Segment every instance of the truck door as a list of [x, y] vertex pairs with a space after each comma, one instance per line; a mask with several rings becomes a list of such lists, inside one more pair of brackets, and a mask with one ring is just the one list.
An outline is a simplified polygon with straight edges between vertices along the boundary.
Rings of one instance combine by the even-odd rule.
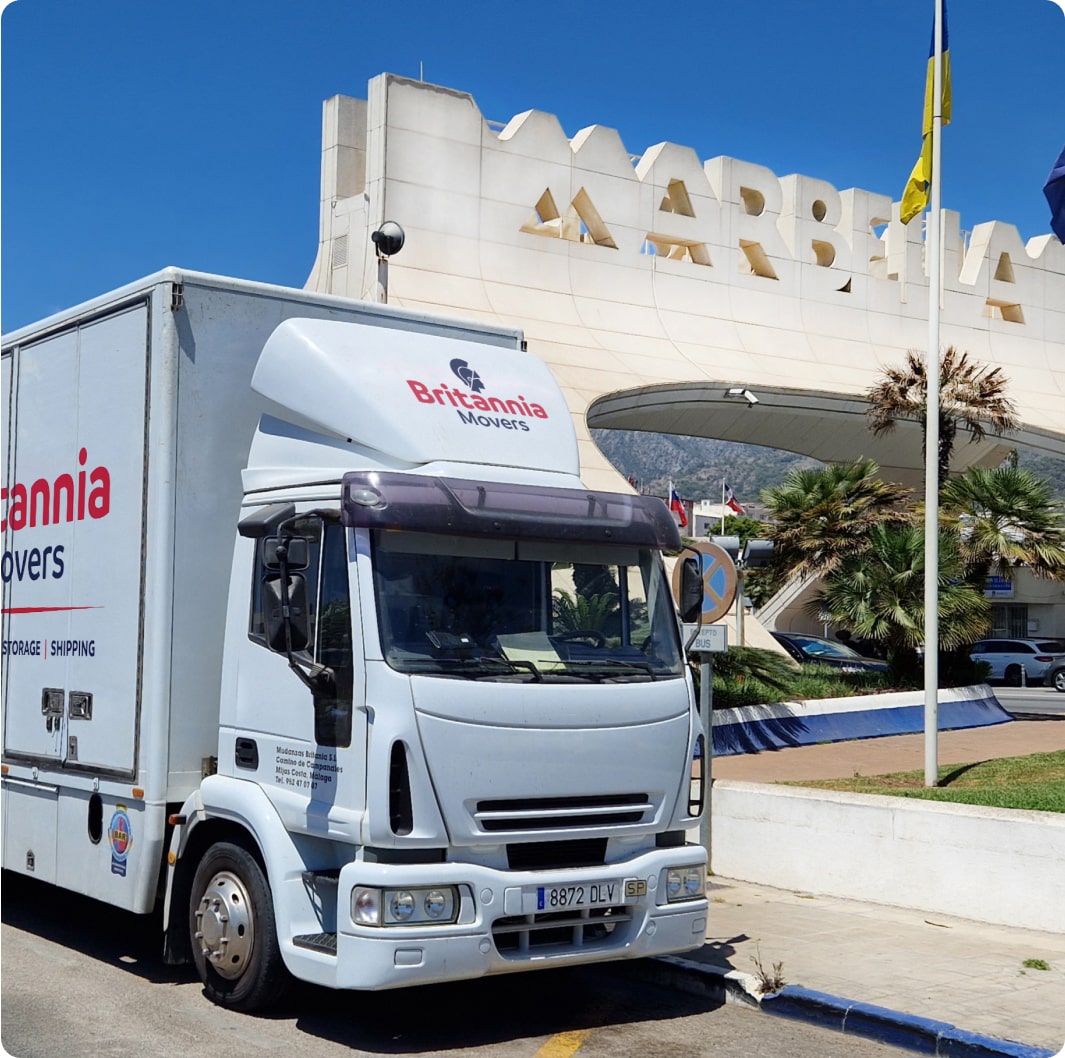
[[71, 579], [66, 575], [73, 543], [73, 522], [54, 522], [55, 504], [39, 482], [52, 486], [65, 474], [59, 498], [60, 514], [75, 481], [78, 449], [76, 413], [78, 366], [77, 331], [72, 331], [19, 350], [17, 356], [5, 358], [12, 390], [7, 432], [10, 436], [5, 462], [3, 606], [4, 676], [4, 752], [45, 763], [62, 761], [66, 750], [68, 660], [54, 651], [55, 641], [65, 642], [70, 635]]
[[5, 469], [3, 601], [4, 681], [4, 755], [16, 759], [130, 776], [135, 767], [139, 680], [145, 414], [147, 357], [147, 307], [138, 305], [18, 348], [5, 362], [5, 412], [9, 413]]
[[355, 823], [365, 803], [366, 715], [360, 705], [365, 699], [365, 668], [357, 662], [362, 656], [361, 625], [351, 617], [358, 588], [354, 558], [349, 552], [351, 533], [336, 520], [312, 514], [300, 518], [291, 531], [308, 542], [307, 564], [294, 572], [306, 589], [309, 641], [298, 645], [305, 671], [319, 665], [328, 673], [313, 692], [289, 669], [285, 654], [268, 644], [264, 617], [264, 586], [279, 575], [263, 557], [272, 544], [269, 539], [257, 542], [249, 640], [240, 663], [239, 724], [257, 744], [261, 780], [289, 830], [311, 832]]

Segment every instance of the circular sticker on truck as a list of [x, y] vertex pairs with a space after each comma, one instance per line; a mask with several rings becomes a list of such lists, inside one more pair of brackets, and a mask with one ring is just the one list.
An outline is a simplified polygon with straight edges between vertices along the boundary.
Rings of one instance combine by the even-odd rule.
[[108, 827], [108, 837], [111, 850], [111, 872], [122, 876], [126, 876], [126, 861], [133, 842], [132, 823], [126, 807], [118, 804]]

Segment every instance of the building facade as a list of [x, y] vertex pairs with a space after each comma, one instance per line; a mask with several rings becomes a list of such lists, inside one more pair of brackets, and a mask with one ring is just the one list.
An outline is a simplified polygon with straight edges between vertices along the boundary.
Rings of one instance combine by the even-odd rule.
[[[578, 432], [584, 480], [592, 487], [624, 489], [625, 483], [592, 442], [589, 427], [640, 429], [763, 444], [831, 461], [870, 456], [886, 475], [914, 486], [924, 473], [919, 428], [904, 425], [885, 438], [874, 439], [866, 427], [864, 393], [886, 367], [927, 344], [928, 292], [921, 218], [901, 224], [898, 202], [861, 189], [839, 190], [811, 175], [777, 175], [761, 165], [723, 156], [702, 161], [692, 148], [661, 142], [633, 156], [615, 130], [595, 125], [568, 136], [555, 116], [530, 109], [501, 124], [484, 118], [470, 94], [382, 73], [369, 83], [366, 100], [337, 96], [324, 103], [320, 242], [308, 289], [522, 326], [531, 351], [547, 361], [562, 386]], [[1065, 458], [1065, 247], [1051, 234], [1022, 242], [1014, 225], [989, 219], [964, 232], [958, 214], [944, 212], [942, 340], [1007, 373], [1022, 427], [1000, 442], [956, 445], [954, 469], [996, 463], [1013, 446]], [[387, 220], [403, 226], [406, 244], [387, 260], [379, 258], [371, 236]], [[1065, 586], [1055, 585], [1059, 597], [1038, 603], [1051, 615], [1034, 618], [1065, 632]]]

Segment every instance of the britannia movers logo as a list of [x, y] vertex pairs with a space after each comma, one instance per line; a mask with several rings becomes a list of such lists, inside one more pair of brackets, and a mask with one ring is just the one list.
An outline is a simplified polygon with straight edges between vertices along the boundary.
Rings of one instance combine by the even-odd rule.
[[[73, 473], [61, 473], [52, 480], [42, 477], [29, 484], [19, 483], [0, 489], [0, 501], [4, 505], [0, 514], [0, 531], [14, 533], [25, 529], [107, 517], [111, 508], [111, 483], [109, 470], [102, 465], [87, 471], [88, 455], [86, 448], [81, 448], [78, 455], [78, 470]], [[3, 582], [31, 580], [61, 579], [65, 573], [64, 544], [56, 544], [43, 547], [5, 548], [0, 566]]]
[[454, 407], [462, 423], [483, 428], [528, 431], [532, 430], [528, 420], [550, 418], [542, 404], [527, 400], [522, 394], [512, 397], [484, 396], [485, 384], [478, 372], [463, 359], [453, 359], [450, 364], [451, 371], [462, 384], [464, 389], [442, 382], [434, 387], [421, 381], [407, 378], [407, 385], [418, 403]]
[[[52, 479], [41, 477], [28, 484], [18, 482], [0, 489], [0, 529], [5, 535], [5, 545], [0, 566], [3, 583], [61, 580], [68, 569], [64, 543], [55, 542], [42, 546], [7, 546], [19, 531], [107, 517], [111, 510], [111, 477], [107, 466], [97, 466], [89, 470], [87, 448], [80, 448], [77, 459], [78, 467], [74, 472], [62, 472]], [[97, 644], [91, 639], [36, 639], [3, 639], [1, 656], [58, 657], [80, 656], [95, 657]], [[97, 609], [93, 606], [64, 605], [60, 606], [4, 606], [4, 614], [36, 614]]]

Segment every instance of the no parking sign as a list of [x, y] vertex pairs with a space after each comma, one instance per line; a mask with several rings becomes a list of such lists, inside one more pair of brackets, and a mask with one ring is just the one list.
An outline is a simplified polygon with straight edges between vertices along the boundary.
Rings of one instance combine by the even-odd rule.
[[[737, 587], [737, 574], [735, 564], [729, 554], [720, 546], [709, 541], [697, 541], [688, 546], [690, 550], [698, 553], [703, 592], [700, 623], [704, 625], [716, 621], [728, 611], [735, 598]], [[672, 584], [675, 599], [679, 601], [681, 597], [681, 583], [683, 564], [683, 560], [676, 562], [673, 573]]]

